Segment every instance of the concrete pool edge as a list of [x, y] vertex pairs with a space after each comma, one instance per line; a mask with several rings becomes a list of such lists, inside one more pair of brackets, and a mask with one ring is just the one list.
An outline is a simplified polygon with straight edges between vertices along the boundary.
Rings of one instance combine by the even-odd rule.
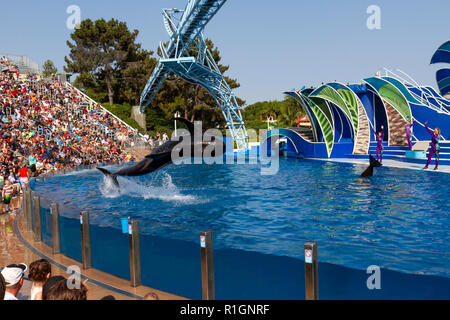
[[[450, 166], [444, 165], [439, 166], [439, 170], [434, 171], [432, 168], [427, 170], [423, 170], [423, 164], [415, 164], [394, 160], [383, 160], [383, 166], [391, 168], [406, 169], [416, 171], [436, 173], [437, 174], [439, 173], [450, 174]], [[345, 164], [362, 165], [368, 166], [368, 161], [364, 160], [337, 158], [335, 159], [323, 159], [305, 158], [304, 160], [318, 161], [322, 162], [326, 162], [341, 163]], [[296, 159], [294, 158], [288, 158], [291, 159]]]

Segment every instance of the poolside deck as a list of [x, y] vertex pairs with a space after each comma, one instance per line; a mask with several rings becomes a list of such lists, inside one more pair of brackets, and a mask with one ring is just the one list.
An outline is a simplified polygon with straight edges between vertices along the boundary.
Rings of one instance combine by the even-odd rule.
[[[385, 159], [387, 160], [383, 160], [383, 165], [386, 167], [398, 168], [407, 169], [418, 171], [423, 171], [424, 164], [410, 163], [401, 161], [393, 160]], [[336, 158], [334, 159], [311, 159], [309, 160], [325, 161], [345, 163], [350, 163], [352, 164], [368, 166], [368, 161], [366, 160], [358, 159]], [[430, 165], [429, 169], [425, 171], [443, 173], [450, 173], [450, 165], [440, 165], [438, 170], [434, 171], [435, 164], [434, 159]]]

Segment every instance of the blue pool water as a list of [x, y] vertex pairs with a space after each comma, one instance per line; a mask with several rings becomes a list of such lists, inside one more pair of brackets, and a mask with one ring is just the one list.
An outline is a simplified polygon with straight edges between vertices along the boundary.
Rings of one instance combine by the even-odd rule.
[[195, 165], [171, 166], [158, 173], [140, 178], [119, 178], [121, 193], [117, 192], [97, 170], [82, 171], [36, 183], [35, 191], [72, 209], [61, 214], [67, 218], [76, 218], [79, 211], [88, 209], [91, 213], [91, 224], [97, 227], [112, 227], [121, 235], [120, 218], [129, 216], [140, 220], [141, 234], [167, 239], [198, 242], [199, 232], [209, 228], [215, 232], [214, 249], [237, 249], [303, 260], [303, 245], [306, 240], [319, 241], [319, 261], [362, 270], [373, 264], [402, 273], [433, 275], [450, 278], [450, 246], [449, 242], [450, 208], [450, 175], [384, 167], [376, 170], [375, 176], [369, 179], [358, 178], [365, 166], [327, 162], [281, 159], [279, 174], [272, 176], [261, 176], [259, 165]]

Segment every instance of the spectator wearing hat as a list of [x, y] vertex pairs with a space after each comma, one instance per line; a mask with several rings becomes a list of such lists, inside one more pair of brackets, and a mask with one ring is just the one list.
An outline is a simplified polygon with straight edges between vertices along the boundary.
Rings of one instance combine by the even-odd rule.
[[3, 269], [1, 273], [5, 281], [6, 287], [4, 300], [18, 300], [17, 296], [21, 288], [22, 288], [24, 275], [28, 268], [27, 265], [22, 263], [23, 264], [12, 265], [8, 266]]

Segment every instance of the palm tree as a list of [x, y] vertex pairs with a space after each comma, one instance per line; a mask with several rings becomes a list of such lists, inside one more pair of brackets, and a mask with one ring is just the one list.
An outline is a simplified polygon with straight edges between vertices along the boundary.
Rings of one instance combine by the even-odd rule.
[[290, 127], [294, 127], [295, 125], [296, 118], [301, 116], [303, 115], [302, 110], [300, 110], [294, 106], [290, 105], [283, 105], [280, 110], [281, 111], [280, 120], [285, 123]]

